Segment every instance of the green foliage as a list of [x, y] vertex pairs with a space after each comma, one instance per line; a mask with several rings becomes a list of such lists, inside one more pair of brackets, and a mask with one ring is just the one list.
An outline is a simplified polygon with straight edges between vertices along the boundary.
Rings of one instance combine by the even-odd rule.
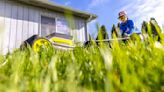
[[[29, 48], [22, 51], [21, 50], [17, 50], [12, 53], [5, 56], [0, 56], [0, 92], [5, 92], [9, 91], [16, 92], [163, 92], [164, 90], [164, 48], [155, 46], [156, 39], [150, 35], [146, 37], [144, 42], [141, 42], [136, 35], [132, 35], [134, 39], [130, 40], [125, 43], [114, 41], [111, 43], [111, 47], [105, 45], [98, 47], [94, 44], [87, 48], [81, 47], [77, 47], [72, 50], [56, 50], [52, 48], [48, 48], [48, 50], [44, 50], [39, 54], [34, 52]], [[151, 26], [148, 22], [147, 26], [150, 32], [151, 31]], [[161, 42], [163, 42], [163, 37], [160, 33]]]

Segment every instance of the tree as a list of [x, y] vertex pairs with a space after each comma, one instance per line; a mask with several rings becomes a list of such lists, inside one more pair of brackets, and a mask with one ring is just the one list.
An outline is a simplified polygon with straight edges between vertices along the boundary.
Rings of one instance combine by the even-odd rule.
[[97, 34], [96, 40], [100, 40], [109, 39], [109, 38], [108, 34], [104, 25], [103, 25], [99, 28], [98, 32], [98, 36]]
[[149, 22], [151, 27], [151, 30], [153, 37], [157, 37], [158, 41], [160, 41], [160, 36], [162, 31], [155, 18], [151, 18]]
[[121, 36], [120, 34], [119, 25], [118, 23], [117, 27], [113, 24], [112, 28], [111, 33], [112, 38], [116, 37], [117, 38]]
[[153, 37], [153, 38], [157, 37], [157, 40], [160, 41], [160, 36], [162, 32], [162, 31], [155, 18], [150, 18], [150, 21], [148, 22], [144, 21], [142, 24], [142, 30], [141, 28], [142, 32], [143, 33], [149, 34], [148, 35]]
[[145, 21], [143, 21], [141, 30], [143, 34], [144, 33], [148, 33], [148, 28], [147, 27], [148, 23]]

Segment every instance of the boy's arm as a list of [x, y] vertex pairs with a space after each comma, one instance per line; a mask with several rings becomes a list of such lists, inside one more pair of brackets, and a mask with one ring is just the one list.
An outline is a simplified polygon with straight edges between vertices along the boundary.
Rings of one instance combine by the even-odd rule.
[[125, 31], [127, 34], [131, 34], [133, 32], [134, 28], [134, 22], [132, 20], [128, 20], [128, 25], [127, 23], [128, 27], [126, 31]]
[[134, 28], [134, 22], [131, 20], [129, 20], [129, 30], [135, 29]]

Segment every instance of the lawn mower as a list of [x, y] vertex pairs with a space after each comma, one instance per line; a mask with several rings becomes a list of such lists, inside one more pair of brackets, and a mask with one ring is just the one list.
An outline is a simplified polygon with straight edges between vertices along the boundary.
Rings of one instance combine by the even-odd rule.
[[20, 47], [21, 49], [26, 48], [29, 46], [35, 51], [33, 52], [39, 52], [42, 50], [40, 49], [51, 47], [53, 47], [61, 49], [69, 49], [73, 48], [75, 44], [74, 45], [73, 38], [73, 37], [68, 35], [56, 33], [53, 33], [49, 35], [44, 37], [39, 37], [38, 35], [34, 35], [29, 38], [22, 43]]

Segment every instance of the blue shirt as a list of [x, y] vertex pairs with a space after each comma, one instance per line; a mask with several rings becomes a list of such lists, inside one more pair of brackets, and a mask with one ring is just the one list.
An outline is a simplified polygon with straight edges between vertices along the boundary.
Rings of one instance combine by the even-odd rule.
[[123, 21], [120, 25], [120, 28], [122, 35], [125, 33], [129, 35], [131, 35], [133, 33], [134, 27], [134, 22], [133, 21], [128, 19], [124, 24]]

